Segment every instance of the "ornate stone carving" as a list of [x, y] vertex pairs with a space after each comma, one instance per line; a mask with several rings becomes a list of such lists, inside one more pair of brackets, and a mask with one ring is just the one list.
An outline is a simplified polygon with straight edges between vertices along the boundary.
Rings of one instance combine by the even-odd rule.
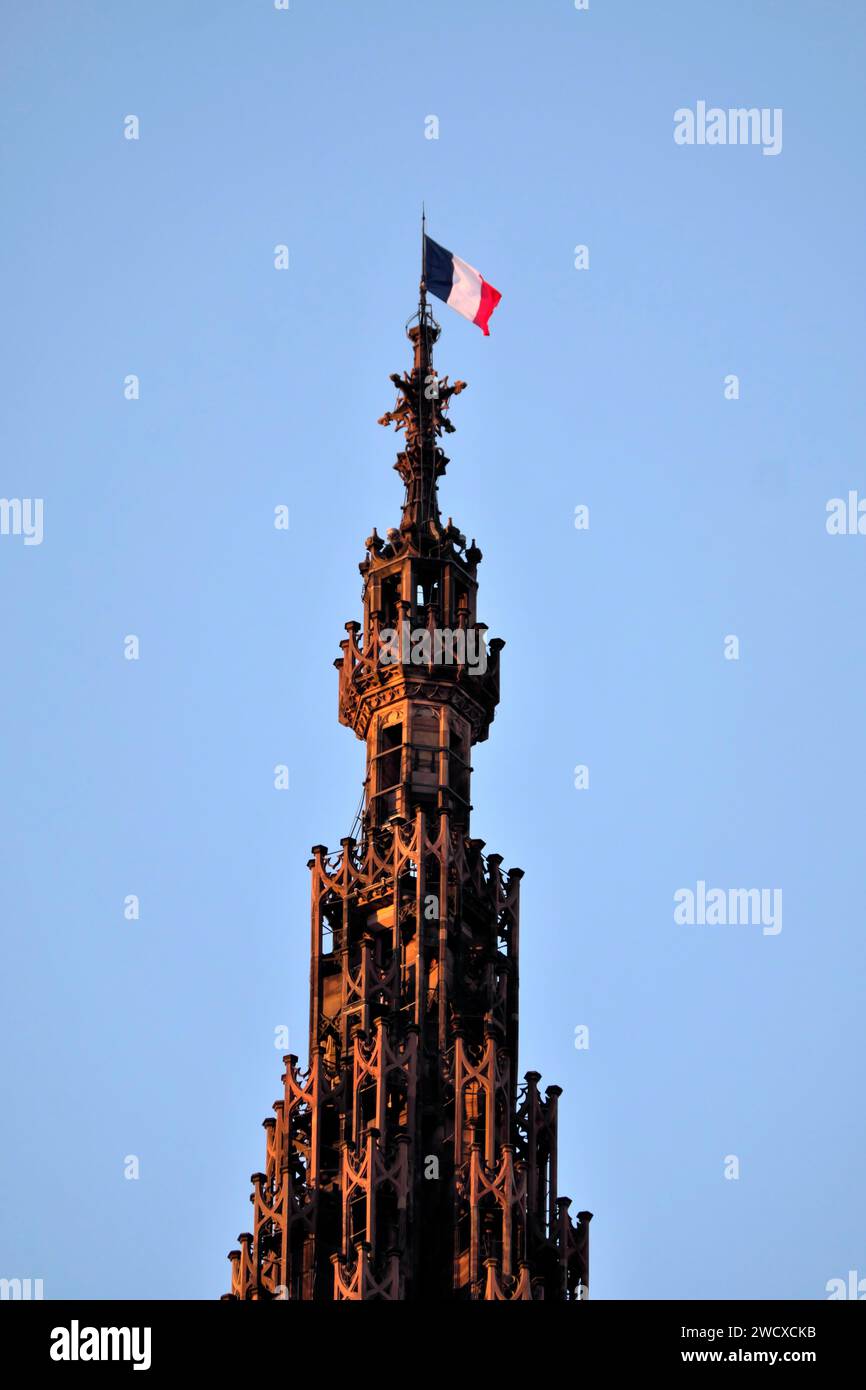
[[470, 748], [486, 737], [498, 703], [500, 640], [490, 641], [483, 675], [447, 661], [382, 665], [382, 633], [399, 621], [484, 635], [476, 616], [478, 547], [439, 514], [436, 484], [447, 462], [435, 440], [453, 428], [444, 412], [464, 383], [435, 380], [430, 350], [439, 332], [423, 309], [409, 333], [416, 354], [412, 372], [391, 376], [400, 398], [380, 423], [397, 425], [407, 444], [397, 463], [406, 487], [401, 525], [366, 541], [363, 623], [347, 623], [339, 669], [339, 719], [367, 744], [367, 764], [359, 838], [347, 836], [336, 853], [315, 845], [310, 859], [312, 918], [310, 1067], [303, 1073], [294, 1054], [285, 1057], [284, 1092], [266, 1123], [266, 1170], [253, 1176], [253, 1226], [232, 1253], [231, 1298], [306, 1301], [579, 1299], [588, 1290], [588, 1211], [568, 1216], [569, 1201], [557, 1193], [557, 1086], [540, 1096], [535, 1071], [517, 1084], [520, 870], [509, 870], [470, 833]]

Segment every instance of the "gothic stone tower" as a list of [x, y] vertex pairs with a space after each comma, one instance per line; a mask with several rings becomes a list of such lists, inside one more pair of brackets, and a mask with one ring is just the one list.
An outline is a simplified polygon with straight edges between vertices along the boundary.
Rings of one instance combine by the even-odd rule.
[[284, 1095], [266, 1121], [266, 1170], [252, 1175], [253, 1228], [231, 1254], [231, 1298], [304, 1300], [574, 1300], [588, 1295], [588, 1211], [569, 1216], [570, 1198], [557, 1196], [557, 1085], [540, 1094], [537, 1071], [518, 1081], [519, 868], [509, 870], [470, 833], [470, 748], [487, 737], [499, 696], [500, 639], [486, 643], [476, 612], [479, 549], [439, 515], [437, 483], [448, 462], [438, 440], [453, 428], [445, 412], [465, 383], [435, 378], [430, 351], [440, 334], [422, 296], [420, 311], [408, 332], [415, 352], [411, 373], [392, 376], [399, 401], [380, 423], [396, 425], [406, 441], [395, 466], [406, 486], [402, 521], [383, 541], [373, 530], [362, 564], [364, 621], [347, 623], [339, 669], [339, 719], [366, 743], [366, 781], [359, 837], [342, 839], [339, 852], [313, 847], [309, 1070], [285, 1056]]

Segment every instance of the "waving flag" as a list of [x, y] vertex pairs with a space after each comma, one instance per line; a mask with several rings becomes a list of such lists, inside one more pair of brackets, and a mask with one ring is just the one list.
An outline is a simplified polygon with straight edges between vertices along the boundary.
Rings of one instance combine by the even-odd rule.
[[488, 322], [501, 297], [501, 293], [494, 288], [470, 265], [425, 235], [424, 239], [425, 259], [425, 283], [428, 290], [482, 329], [485, 336], [489, 336]]

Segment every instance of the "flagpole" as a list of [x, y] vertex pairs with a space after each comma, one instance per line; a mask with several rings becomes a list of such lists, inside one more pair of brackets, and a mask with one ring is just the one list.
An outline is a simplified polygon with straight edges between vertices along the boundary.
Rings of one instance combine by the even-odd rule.
[[421, 239], [421, 270], [420, 293], [420, 316], [422, 321], [426, 320], [426, 219], [425, 204], [422, 200]]
[[[429, 364], [429, 341], [426, 290], [426, 213], [425, 204], [422, 199], [421, 240], [421, 269], [419, 315], [419, 327], [422, 343], [422, 360]], [[419, 380], [418, 401], [419, 438], [423, 478], [423, 462], [425, 443], [425, 425], [423, 407], [425, 382]], [[421, 501], [422, 521], [427, 521], [428, 500], [422, 491]], [[429, 365], [424, 368], [429, 371]]]

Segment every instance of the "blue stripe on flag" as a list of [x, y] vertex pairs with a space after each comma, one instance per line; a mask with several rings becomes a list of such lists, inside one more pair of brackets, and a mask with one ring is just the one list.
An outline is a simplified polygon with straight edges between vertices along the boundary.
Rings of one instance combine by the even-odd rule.
[[429, 292], [447, 302], [453, 286], [453, 254], [425, 235], [426, 285]]

